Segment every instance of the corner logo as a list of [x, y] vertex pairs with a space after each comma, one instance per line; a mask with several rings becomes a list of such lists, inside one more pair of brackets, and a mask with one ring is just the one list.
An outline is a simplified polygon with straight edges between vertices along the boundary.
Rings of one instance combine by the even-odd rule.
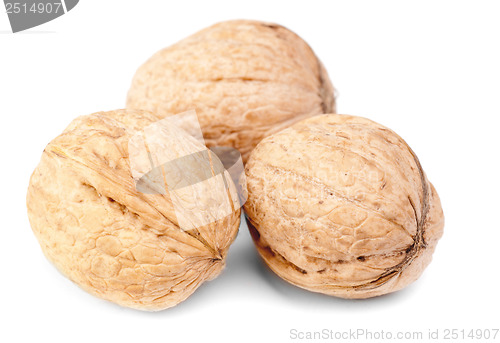
[[79, 0], [13, 0], [4, 0], [5, 7], [13, 33], [29, 29], [43, 24], [59, 17], [65, 14], [72, 9], [78, 4]]

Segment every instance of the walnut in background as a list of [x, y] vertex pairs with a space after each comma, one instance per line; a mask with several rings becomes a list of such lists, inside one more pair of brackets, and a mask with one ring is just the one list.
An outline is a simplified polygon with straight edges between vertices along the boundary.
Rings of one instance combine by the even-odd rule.
[[160, 118], [192, 109], [196, 109], [207, 146], [231, 146], [239, 150], [245, 163], [250, 152], [261, 139], [300, 120], [316, 114], [336, 112], [332, 85], [325, 69], [312, 50], [298, 35], [279, 25], [249, 20], [235, 20], [216, 24], [156, 53], [137, 70], [127, 97], [127, 107], [151, 111]]

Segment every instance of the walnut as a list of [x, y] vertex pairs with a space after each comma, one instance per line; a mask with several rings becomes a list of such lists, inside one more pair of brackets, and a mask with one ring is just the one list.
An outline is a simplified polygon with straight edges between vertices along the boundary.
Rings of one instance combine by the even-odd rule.
[[[161, 310], [175, 305], [184, 300], [205, 281], [214, 278], [222, 271], [229, 246], [236, 236], [240, 220], [240, 208], [232, 205], [228, 215], [220, 216], [222, 203], [228, 196], [227, 189], [219, 187], [221, 182], [211, 178], [208, 189], [199, 182], [195, 191], [180, 187], [178, 192], [139, 192], [136, 183], [146, 189], [148, 185], [153, 188], [155, 180], [149, 176], [138, 179], [131, 168], [130, 155], [143, 129], [154, 124], [158, 119], [150, 113], [143, 111], [119, 110], [79, 117], [72, 122], [63, 133], [48, 144], [31, 178], [27, 196], [27, 204], [30, 223], [46, 257], [65, 275], [89, 293], [125, 306], [143, 310]], [[150, 146], [149, 155], [159, 148], [181, 157], [192, 151], [194, 157], [181, 172], [185, 175], [192, 169], [198, 173], [195, 158], [207, 148], [178, 127], [159, 127], [168, 134], [169, 142], [160, 141], [154, 149]], [[174, 196], [180, 201], [188, 202], [196, 216], [183, 218], [198, 221], [193, 227], [180, 226], [182, 212], [174, 206]], [[198, 212], [196, 206], [204, 201], [210, 206]], [[135, 156], [137, 166], [141, 167], [140, 156]], [[140, 150], [133, 150], [135, 155], [141, 155]]]
[[250, 152], [261, 139], [311, 115], [335, 112], [335, 102], [332, 85], [323, 66], [307, 43], [294, 33], [279, 25], [255, 21], [239, 20], [218, 23], [158, 52], [137, 70], [127, 97], [127, 107], [149, 110], [157, 114], [160, 118], [195, 108], [198, 114], [203, 133], [208, 146], [232, 146], [240, 151], [245, 163]]
[[424, 173], [417, 157], [404, 140], [388, 128], [366, 119], [352, 116], [329, 114], [309, 118], [261, 141], [252, 153], [246, 167], [248, 199], [244, 207], [252, 237], [262, 258], [273, 271], [288, 282], [309, 290], [345, 298], [367, 298], [399, 290], [417, 279], [429, 263], [438, 240], [442, 234], [444, 219], [438, 195]]

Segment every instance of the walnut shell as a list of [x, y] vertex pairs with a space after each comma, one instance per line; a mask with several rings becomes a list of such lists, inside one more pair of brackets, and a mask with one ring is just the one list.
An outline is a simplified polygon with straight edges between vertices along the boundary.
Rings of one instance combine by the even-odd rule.
[[158, 52], [137, 70], [127, 97], [127, 107], [149, 110], [162, 117], [192, 109], [197, 112], [207, 146], [231, 146], [239, 150], [245, 163], [250, 152], [262, 138], [314, 114], [335, 112], [335, 102], [332, 85], [323, 66], [307, 43], [294, 33], [280, 25], [248, 20], [238, 20], [218, 23]]
[[[200, 284], [217, 276], [223, 268], [228, 248], [236, 236], [240, 220], [239, 207], [225, 217], [201, 227], [184, 230], [179, 228], [176, 211], [168, 194], [147, 194], [137, 191], [131, 172], [129, 156], [130, 137], [159, 119], [146, 111], [119, 110], [79, 117], [72, 122], [63, 133], [48, 144], [43, 153], [39, 164], [31, 176], [27, 197], [27, 205], [30, 223], [46, 257], [66, 276], [91, 294], [128, 307], [144, 310], [160, 310], [176, 305], [193, 293]], [[202, 151], [204, 147], [180, 128], [171, 132], [182, 144], [165, 146], [180, 156], [187, 145], [191, 145]], [[212, 189], [210, 196], [212, 200], [216, 197], [217, 190]]]
[[309, 290], [345, 298], [367, 298], [399, 290], [417, 279], [429, 263], [438, 240], [442, 234], [444, 219], [439, 198], [433, 186], [427, 179], [416, 156], [404, 140], [388, 128], [366, 119], [352, 116], [329, 114], [307, 119], [261, 141], [252, 153], [246, 167], [248, 199], [244, 206], [248, 224], [258, 251], [268, 266], [277, 274], [288, 282]]

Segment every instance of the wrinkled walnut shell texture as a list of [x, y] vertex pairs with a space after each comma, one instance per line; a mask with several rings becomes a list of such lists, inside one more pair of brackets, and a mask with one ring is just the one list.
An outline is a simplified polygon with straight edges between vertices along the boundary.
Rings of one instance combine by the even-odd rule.
[[252, 236], [260, 254], [271, 269], [282, 278], [300, 287], [313, 291], [346, 298], [367, 298], [399, 290], [417, 279], [431, 260], [432, 253], [443, 231], [444, 219], [439, 198], [433, 186], [427, 179], [415, 154], [403, 140], [391, 130], [364, 118], [331, 114], [310, 118], [263, 140], [254, 150], [246, 166], [248, 200], [244, 207]]
[[279, 25], [254, 21], [239, 20], [217, 23], [155, 54], [137, 70], [127, 97], [127, 107], [150, 110], [161, 118], [192, 109], [196, 109], [207, 146], [231, 146], [239, 150], [245, 163], [250, 152], [262, 138], [314, 114], [335, 112], [335, 102], [332, 85], [323, 66], [309, 46], [296, 34]]
[[[135, 133], [158, 119], [150, 113], [142, 111], [120, 110], [79, 117], [72, 122], [66, 130], [45, 147], [40, 163], [32, 174], [27, 196], [27, 204], [30, 223], [45, 255], [61, 272], [88, 292], [121, 305], [144, 310], [160, 310], [173, 306], [187, 298], [202, 282], [213, 278], [221, 272], [229, 246], [236, 236], [239, 225], [239, 210], [222, 219], [195, 230], [183, 231], [177, 225], [175, 213], [168, 195], [137, 193], [131, 174], [128, 157], [128, 140]], [[181, 138], [189, 139], [182, 129], [179, 133]]]

